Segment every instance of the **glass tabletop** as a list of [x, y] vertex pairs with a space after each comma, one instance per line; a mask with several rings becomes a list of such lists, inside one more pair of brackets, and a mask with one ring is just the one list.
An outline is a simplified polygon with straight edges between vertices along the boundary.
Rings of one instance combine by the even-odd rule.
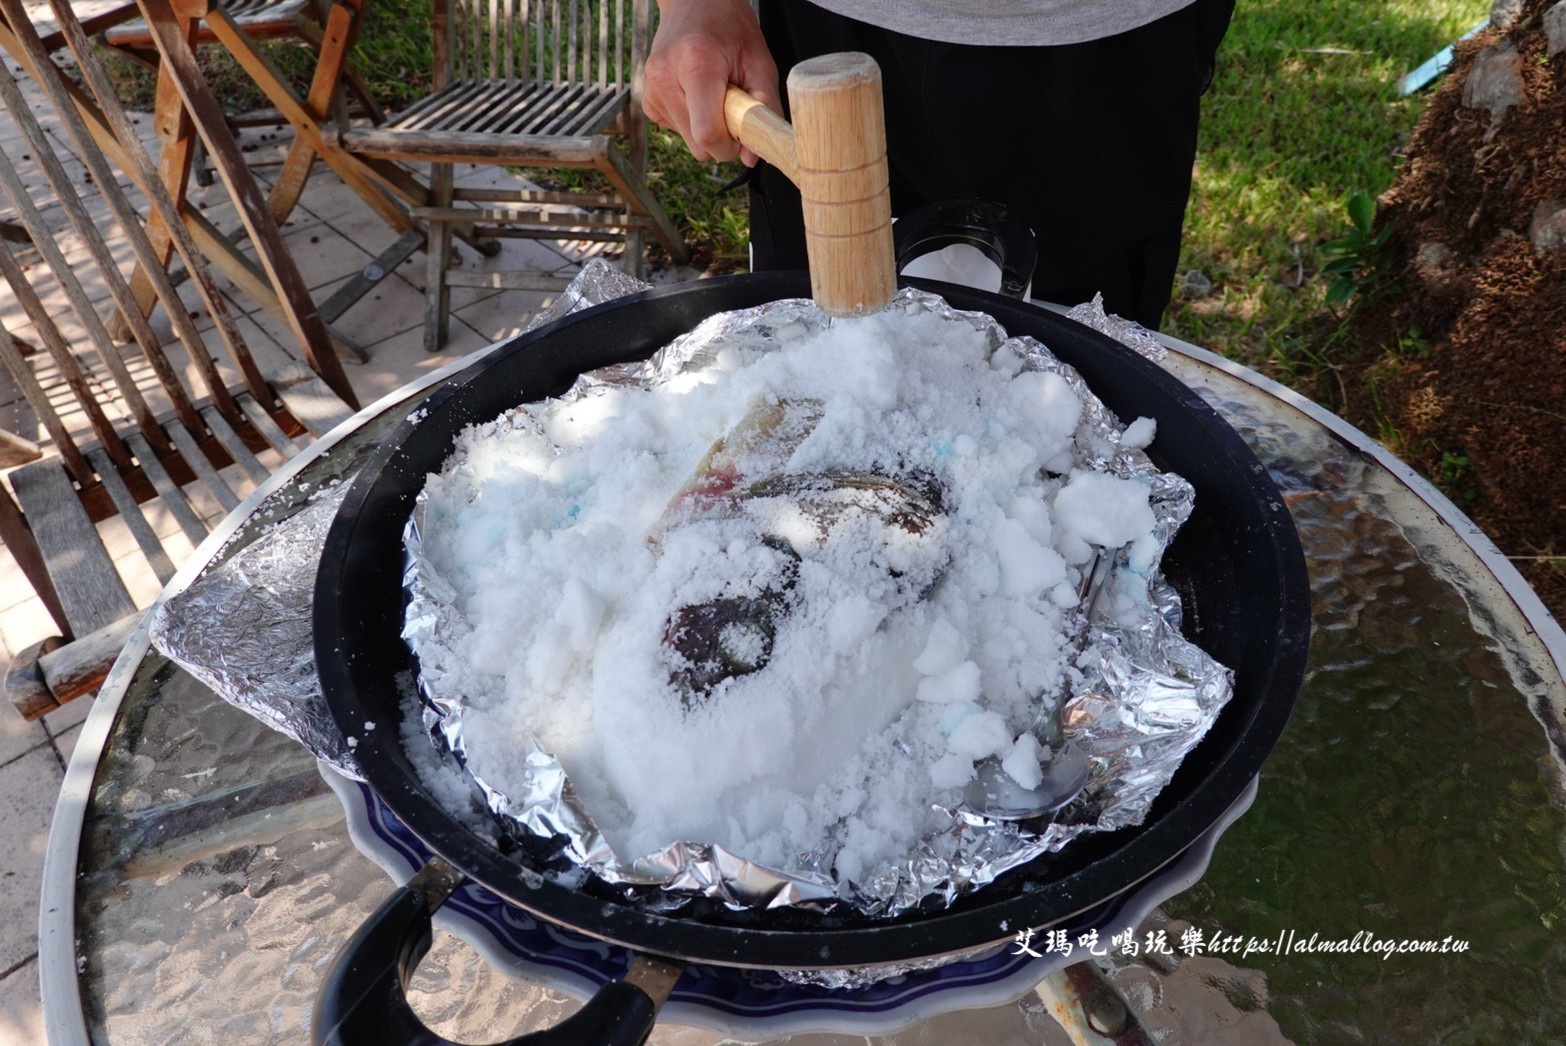
[[[1146, 954], [1108, 948], [1095, 962], [1128, 1027], [1159, 1041], [1363, 1041], [1394, 1034], [1416, 1041], [1566, 1039], [1566, 994], [1555, 990], [1566, 956], [1557, 928], [1566, 912], [1561, 738], [1566, 736], [1565, 637], [1502, 557], [1444, 498], [1359, 432], [1285, 390], [1200, 350], [1173, 341], [1166, 365], [1212, 403], [1239, 430], [1275, 476], [1300, 531], [1312, 579], [1315, 630], [1308, 677], [1293, 719], [1264, 771], [1256, 803], [1221, 839], [1204, 879], [1151, 915], [1137, 931], [1164, 935], [1171, 948]], [[136, 636], [99, 697], [67, 776], [46, 869], [40, 960], [51, 1040], [63, 1042], [296, 1042], [306, 1037], [316, 989], [340, 946], [394, 884], [348, 837], [343, 808], [303, 749], [222, 701]], [[412, 1003], [432, 1029], [458, 1041], [491, 1041], [558, 1022], [577, 1002], [498, 972], [471, 946], [443, 932], [418, 973]], [[175, 580], [175, 591], [305, 504], [309, 491], [354, 471], [375, 443], [455, 366], [374, 405], [270, 480]], [[853, 1042], [1067, 1042], [1049, 1014], [1059, 1000], [1041, 989], [1012, 1002], [928, 1019], [898, 1034]], [[694, 1045], [723, 1040], [711, 1031], [663, 1024], [652, 1041]], [[843, 1035], [801, 1035], [792, 1044], [849, 1042]]]

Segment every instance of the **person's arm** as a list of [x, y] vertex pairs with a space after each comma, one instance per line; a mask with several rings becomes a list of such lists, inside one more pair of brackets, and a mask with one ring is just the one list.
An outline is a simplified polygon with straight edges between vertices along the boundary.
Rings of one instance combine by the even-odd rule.
[[777, 70], [748, 0], [659, 0], [660, 22], [647, 59], [644, 107], [650, 119], [679, 133], [696, 159], [732, 160], [737, 156], [748, 165], [756, 163], [756, 156], [729, 137], [723, 115], [723, 96], [729, 84], [736, 84], [781, 115]]

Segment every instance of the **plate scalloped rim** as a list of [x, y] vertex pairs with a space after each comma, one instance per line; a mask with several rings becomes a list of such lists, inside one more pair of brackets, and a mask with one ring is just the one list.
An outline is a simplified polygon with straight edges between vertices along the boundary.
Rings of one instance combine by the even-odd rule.
[[[660, 1022], [700, 1028], [749, 1042], [810, 1032], [885, 1036], [946, 1012], [1006, 1005], [1020, 999], [1046, 977], [1068, 964], [1068, 955], [1049, 953], [996, 967], [996, 950], [917, 975], [905, 997], [857, 1003], [854, 993], [784, 988], [770, 1006], [743, 1006], [682, 983], [658, 1013]], [[494, 968], [508, 976], [586, 1000], [606, 980], [622, 975], [629, 952], [617, 946], [540, 924], [557, 942], [578, 952], [579, 965], [543, 960], [524, 949], [511, 932], [483, 910], [509, 907], [479, 884], [469, 882], [435, 913], [435, 923], [474, 947]], [[1255, 778], [1223, 815], [1175, 861], [1135, 888], [1088, 913], [1091, 919], [1072, 928], [1073, 937], [1095, 929], [1105, 935], [1139, 924], [1158, 905], [1193, 885], [1205, 872], [1219, 836], [1250, 806], [1258, 790]], [[344, 807], [348, 832], [355, 847], [403, 886], [431, 853], [383, 804], [377, 803], [385, 829], [397, 835], [400, 848], [375, 827], [369, 787], [342, 775], [323, 762], [318, 770]], [[737, 977], [746, 971], [729, 967]]]

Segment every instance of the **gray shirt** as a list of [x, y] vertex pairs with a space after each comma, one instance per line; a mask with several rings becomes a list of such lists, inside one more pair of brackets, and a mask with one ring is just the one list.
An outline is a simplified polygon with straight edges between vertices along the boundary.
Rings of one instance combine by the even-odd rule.
[[819, 6], [842, 15], [914, 37], [961, 44], [1027, 46], [1069, 44], [1107, 37], [1142, 26], [1189, 5], [1194, 0], [811, 0]]

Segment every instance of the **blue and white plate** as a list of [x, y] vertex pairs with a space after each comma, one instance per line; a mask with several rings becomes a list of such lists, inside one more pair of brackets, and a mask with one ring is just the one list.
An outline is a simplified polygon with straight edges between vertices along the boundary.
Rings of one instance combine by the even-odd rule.
[[[817, 1031], [861, 1035], [889, 1034], [947, 1011], [1009, 1005], [1075, 956], [1045, 950], [1037, 937], [1028, 950], [1010, 941], [986, 952], [927, 971], [893, 977], [864, 988], [837, 990], [793, 984], [772, 971], [689, 964], [659, 1015], [660, 1022], [704, 1028], [733, 1038], [758, 1040]], [[623, 977], [634, 955], [627, 949], [550, 924], [510, 904], [485, 887], [470, 881], [452, 895], [436, 914], [436, 923], [471, 944], [496, 968], [519, 979], [585, 999], [606, 982]], [[1197, 882], [1206, 869], [1218, 837], [1251, 804], [1256, 792], [1255, 780], [1224, 815], [1175, 862], [1133, 890], [1071, 920], [1069, 940], [1097, 929], [1104, 941], [1139, 924], [1154, 907]], [[369, 788], [320, 764], [321, 773], [343, 804], [351, 841], [399, 884], [405, 884], [433, 854]]]

